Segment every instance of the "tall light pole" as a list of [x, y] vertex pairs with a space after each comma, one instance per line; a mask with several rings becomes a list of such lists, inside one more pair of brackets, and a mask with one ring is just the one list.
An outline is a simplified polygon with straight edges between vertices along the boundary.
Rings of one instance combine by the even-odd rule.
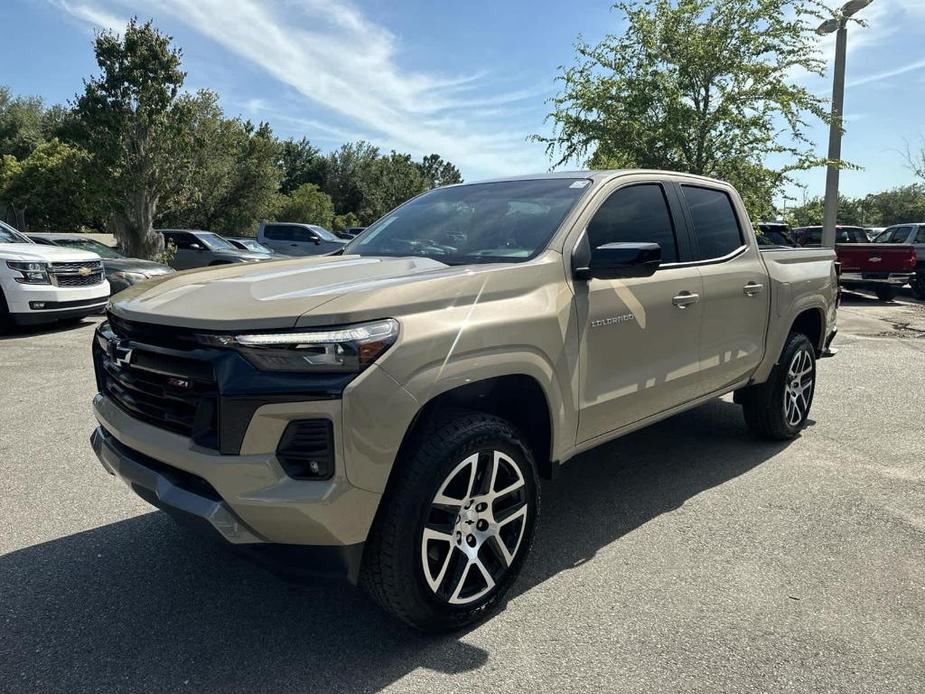
[[822, 23], [816, 30], [817, 35], [825, 35], [836, 32], [836, 50], [832, 99], [832, 106], [828, 153], [828, 161], [824, 208], [823, 232], [821, 243], [822, 247], [833, 247], [835, 243], [835, 234], [838, 214], [839, 174], [838, 162], [841, 158], [841, 148], [844, 96], [847, 33], [847, 22], [849, 18], [870, 4], [874, 0], [850, 0], [837, 11], [835, 17]]

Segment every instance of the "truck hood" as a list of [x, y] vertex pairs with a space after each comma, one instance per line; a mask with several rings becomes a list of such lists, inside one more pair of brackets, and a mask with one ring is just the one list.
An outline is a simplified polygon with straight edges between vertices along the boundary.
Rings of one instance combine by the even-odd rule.
[[476, 278], [491, 269], [504, 269], [506, 265], [449, 266], [434, 260], [416, 257], [391, 258], [350, 256], [325, 256], [266, 261], [258, 264], [227, 265], [166, 275], [132, 287], [118, 294], [111, 304], [113, 313], [128, 320], [213, 330], [277, 328], [358, 320], [396, 315], [397, 311], [427, 303], [467, 301], [476, 296], [484, 284]]
[[91, 252], [56, 246], [26, 243], [0, 243], [0, 259], [16, 261], [75, 262], [100, 260], [99, 256]]

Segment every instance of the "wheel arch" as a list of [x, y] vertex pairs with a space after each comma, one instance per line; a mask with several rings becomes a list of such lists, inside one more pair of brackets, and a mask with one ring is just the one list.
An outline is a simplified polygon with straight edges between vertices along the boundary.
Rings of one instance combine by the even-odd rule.
[[826, 332], [824, 311], [818, 307], [815, 307], [804, 310], [796, 315], [791, 324], [788, 335], [794, 332], [799, 332], [805, 335], [813, 345], [818, 356], [824, 347], [824, 343]]
[[554, 425], [549, 399], [539, 380], [533, 376], [522, 373], [512, 373], [485, 378], [453, 387], [436, 394], [423, 404], [407, 428], [396, 456], [395, 465], [399, 465], [404, 453], [418, 438], [453, 416], [453, 412], [472, 411], [492, 414], [508, 421], [522, 434], [538, 466], [541, 476], [548, 477], [552, 474], [553, 443]]

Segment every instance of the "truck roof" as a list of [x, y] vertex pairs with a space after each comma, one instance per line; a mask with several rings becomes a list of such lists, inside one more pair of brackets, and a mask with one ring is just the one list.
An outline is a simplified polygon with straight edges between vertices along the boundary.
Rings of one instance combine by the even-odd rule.
[[668, 170], [642, 169], [614, 169], [612, 170], [586, 170], [554, 171], [481, 180], [455, 185], [465, 185], [473, 183], [492, 183], [514, 181], [551, 179], [568, 179], [583, 178], [598, 182], [609, 180], [622, 176], [640, 174], [660, 175], [665, 174], [675, 175], [705, 182], [725, 184], [724, 181], [694, 174]]

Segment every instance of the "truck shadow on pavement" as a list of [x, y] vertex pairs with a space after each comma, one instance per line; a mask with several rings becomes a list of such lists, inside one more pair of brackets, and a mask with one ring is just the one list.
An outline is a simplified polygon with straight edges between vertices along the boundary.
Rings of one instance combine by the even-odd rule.
[[[0, 691], [190, 691], [255, 692], [377, 691], [420, 667], [447, 673], [467, 672], [489, 663], [491, 653], [461, 640], [461, 634], [436, 638], [420, 635], [385, 616], [357, 590], [330, 582], [297, 587], [175, 526], [164, 513], [150, 513], [17, 551], [0, 558]], [[743, 474], [779, 453], [786, 446], [755, 441], [746, 434], [739, 408], [725, 401], [716, 401], [585, 454], [564, 468], [559, 480], [544, 485], [544, 507], [533, 550], [512, 597], [582, 563], [653, 518], [680, 507], [691, 497]], [[122, 488], [101, 486], [101, 493], [128, 493]]]

